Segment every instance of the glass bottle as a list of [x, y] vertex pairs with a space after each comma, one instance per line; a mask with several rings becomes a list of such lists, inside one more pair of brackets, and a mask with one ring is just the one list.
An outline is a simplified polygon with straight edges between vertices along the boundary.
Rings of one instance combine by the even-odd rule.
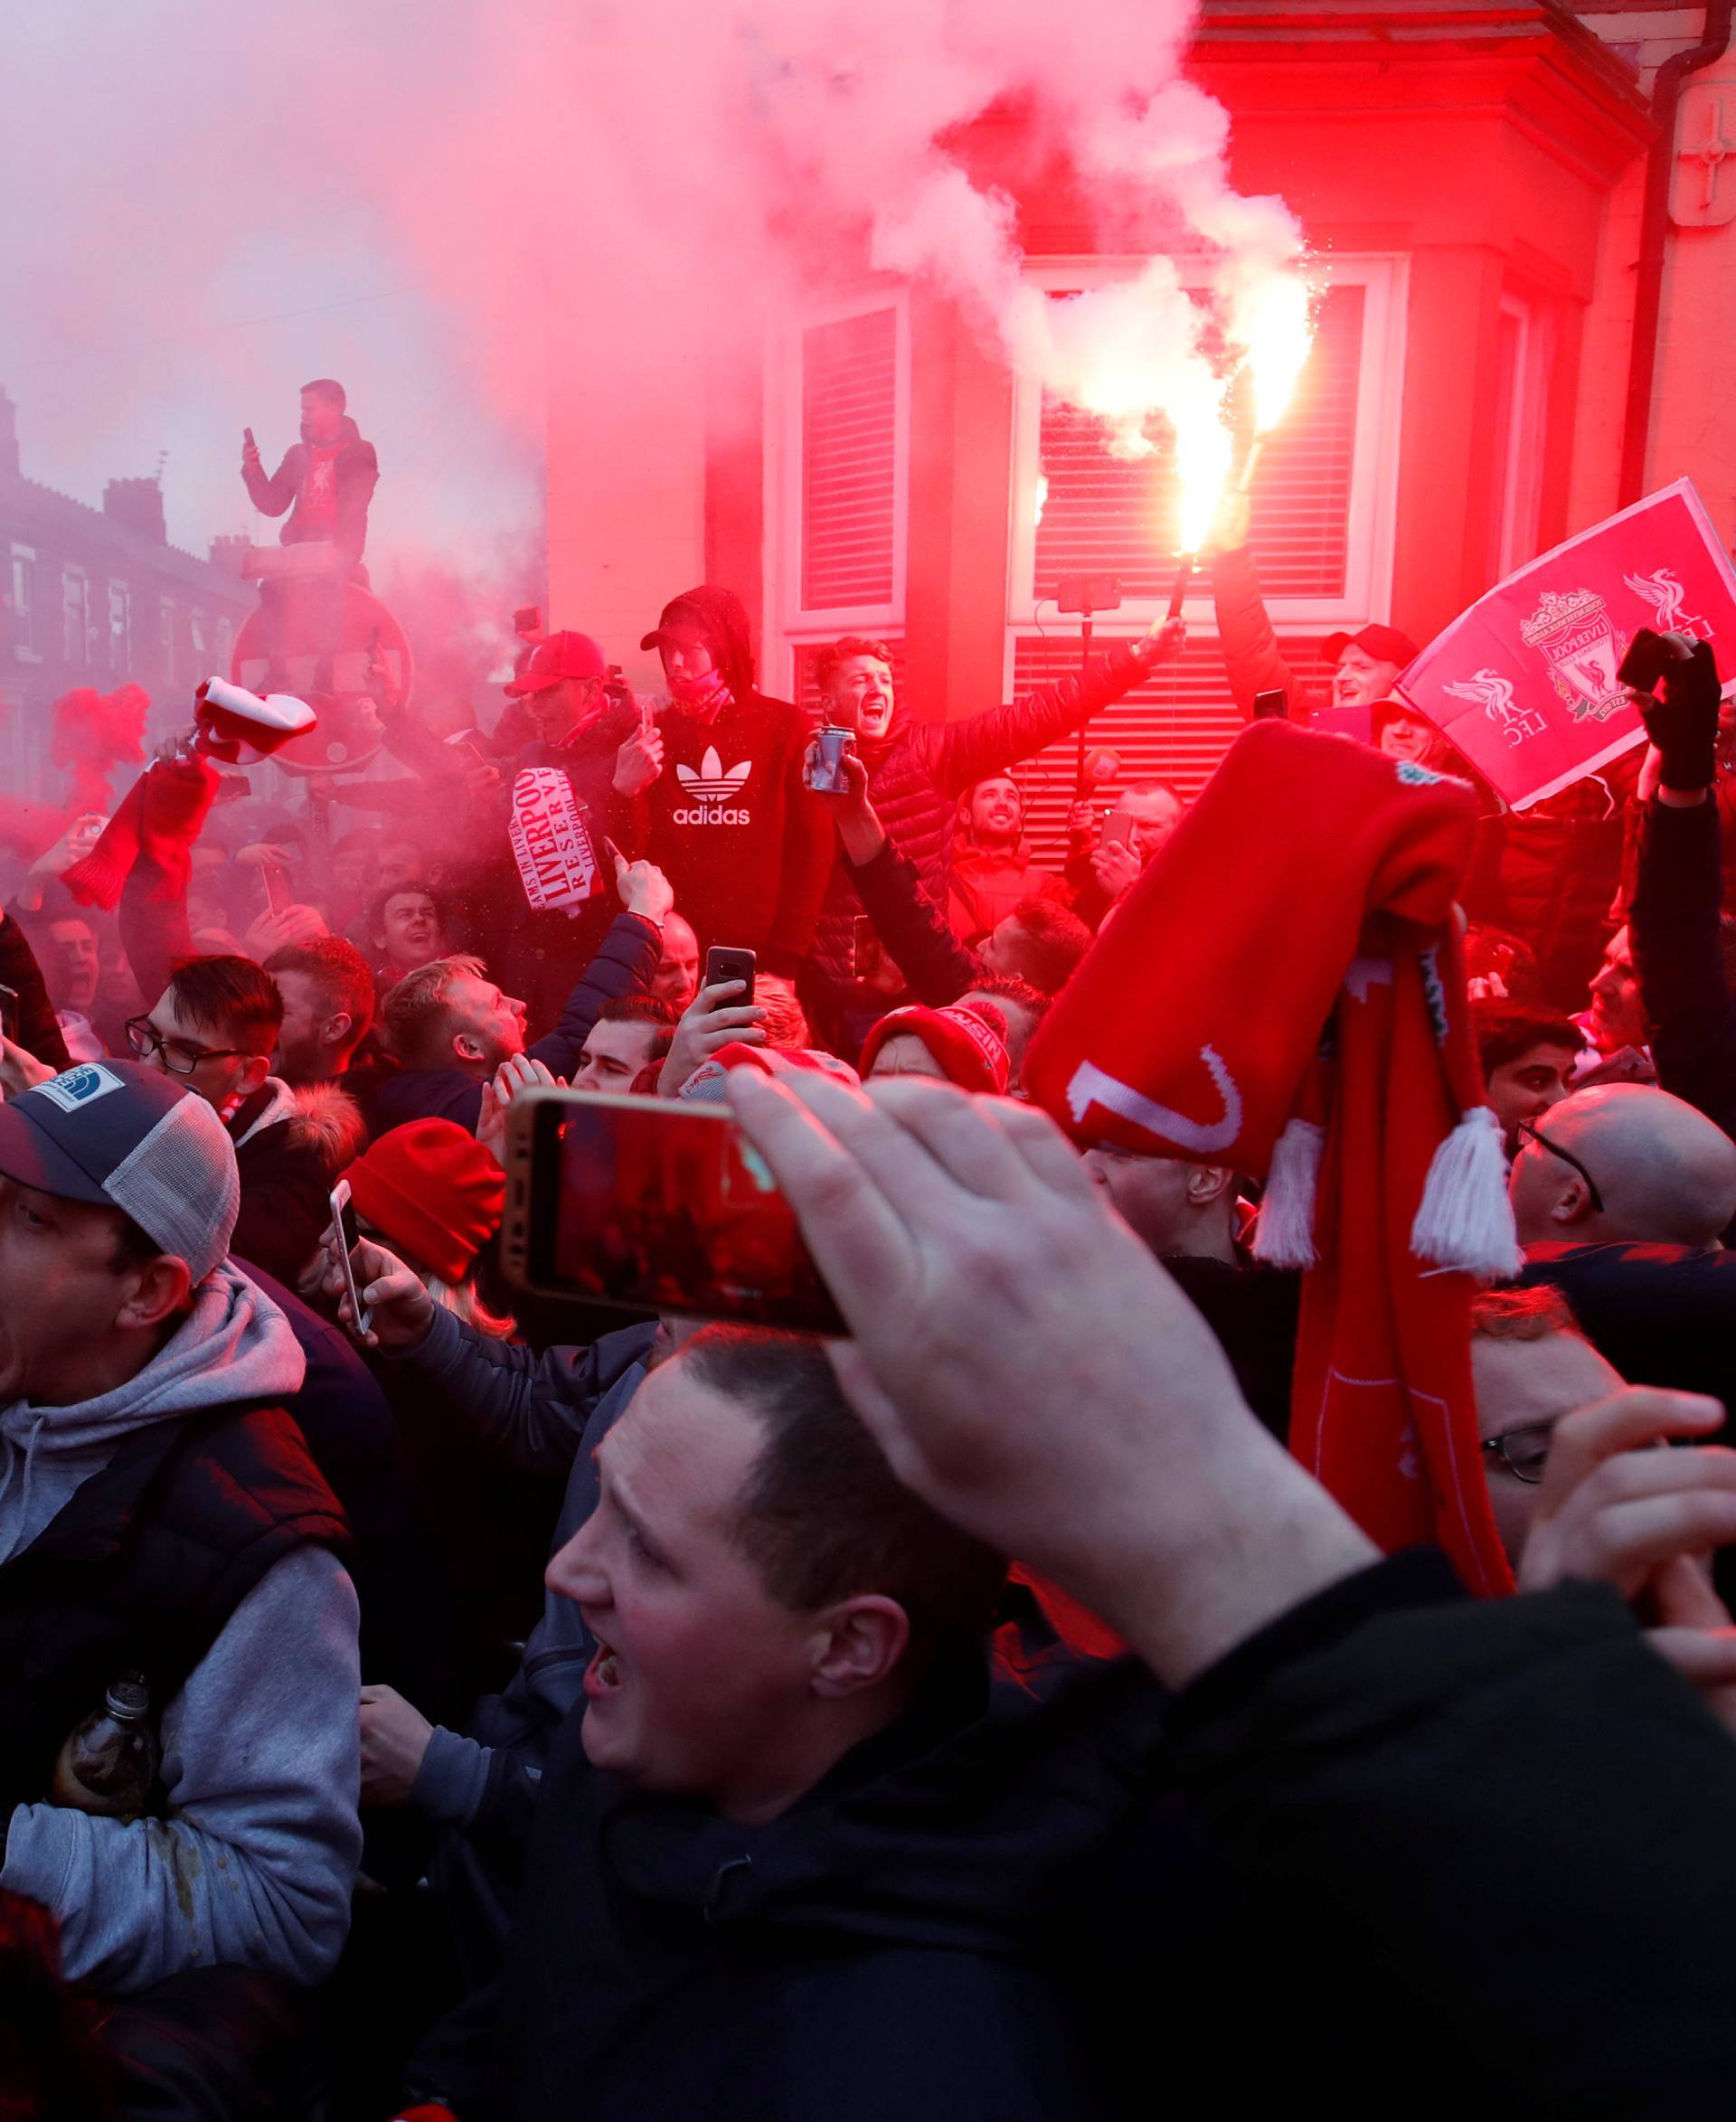
[[49, 1795], [51, 1803], [95, 1814], [133, 1818], [144, 1811], [158, 1770], [159, 1745], [149, 1721], [150, 1689], [143, 1674], [129, 1673], [118, 1676], [106, 1690], [103, 1707], [86, 1717], [67, 1738], [58, 1757]]

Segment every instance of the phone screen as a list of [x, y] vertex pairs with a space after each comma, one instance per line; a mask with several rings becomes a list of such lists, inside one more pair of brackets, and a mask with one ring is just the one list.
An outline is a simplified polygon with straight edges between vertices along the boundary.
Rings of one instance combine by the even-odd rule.
[[809, 1333], [843, 1335], [848, 1330], [809, 1253], [793, 1212], [760, 1157], [723, 1108], [650, 1099], [553, 1090], [521, 1096], [509, 1116], [510, 1202], [502, 1255], [508, 1273], [535, 1290], [643, 1311], [665, 1311]]

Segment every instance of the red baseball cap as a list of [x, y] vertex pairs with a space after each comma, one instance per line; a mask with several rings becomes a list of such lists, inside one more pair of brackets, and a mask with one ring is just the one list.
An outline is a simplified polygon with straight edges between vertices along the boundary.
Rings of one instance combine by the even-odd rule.
[[1335, 664], [1347, 646], [1356, 646], [1375, 660], [1392, 664], [1402, 669], [1414, 660], [1420, 652], [1417, 644], [1407, 635], [1394, 627], [1373, 622], [1354, 633], [1341, 631], [1329, 636], [1322, 644], [1321, 655], [1327, 663]]
[[505, 685], [506, 693], [514, 697], [539, 692], [568, 679], [603, 678], [608, 673], [603, 649], [593, 638], [573, 630], [552, 633], [535, 647], [523, 674]]

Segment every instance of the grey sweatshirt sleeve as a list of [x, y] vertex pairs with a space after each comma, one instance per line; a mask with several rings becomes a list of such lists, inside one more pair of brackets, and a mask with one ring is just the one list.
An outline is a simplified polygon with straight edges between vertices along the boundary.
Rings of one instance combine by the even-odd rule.
[[307, 1545], [280, 1559], [234, 1611], [211, 1649], [162, 1714], [163, 1768], [167, 1818], [126, 1822], [43, 1804], [19, 1806], [11, 1815], [0, 1885], [42, 1902], [60, 1920], [64, 1975], [112, 1993], [133, 1993], [189, 1966], [236, 1962], [311, 1985], [330, 1973], [347, 1933], [351, 1889], [360, 1854], [358, 1603], [347, 1573], [329, 1551]]
[[599, 1389], [590, 1348], [552, 1348], [539, 1358], [524, 1346], [478, 1334], [443, 1306], [436, 1306], [428, 1336], [415, 1350], [386, 1358], [434, 1387], [476, 1435], [521, 1467], [533, 1471], [565, 1473], [571, 1467]]
[[423, 1818], [460, 1828], [467, 1826], [476, 1815], [486, 1793], [495, 1749], [469, 1737], [436, 1725], [410, 1796], [410, 1806]]

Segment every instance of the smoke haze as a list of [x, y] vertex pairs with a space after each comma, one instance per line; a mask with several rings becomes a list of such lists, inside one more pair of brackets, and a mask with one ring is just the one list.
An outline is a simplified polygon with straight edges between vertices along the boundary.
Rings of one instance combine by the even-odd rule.
[[1024, 281], [1012, 203], [972, 182], [954, 144], [961, 129], [998, 106], [1019, 106], [1036, 140], [1079, 169], [1104, 231], [1161, 228], [1209, 259], [1231, 335], [1302, 244], [1281, 202], [1238, 198], [1225, 177], [1226, 114], [1178, 72], [1194, 11], [1168, 0], [321, 0], [244, 11], [202, 0], [71, 0], [13, 22], [0, 179], [12, 208], [0, 224], [0, 379], [18, 401], [26, 471], [96, 501], [106, 476], [152, 471], [162, 450], [171, 536], [195, 550], [222, 530], [269, 534], [249, 510], [238, 475], [241, 426], [253, 425], [269, 463], [294, 439], [296, 386], [314, 374], [338, 375], [382, 462], [369, 553], [433, 550], [490, 570], [539, 522], [546, 357], [644, 417], [732, 358], [756, 362], [768, 310], [848, 261], [929, 278], [1013, 365], [1136, 436], [1144, 413], [1214, 400], [1196, 311], [1165, 257], [1130, 283], [1057, 306]]

